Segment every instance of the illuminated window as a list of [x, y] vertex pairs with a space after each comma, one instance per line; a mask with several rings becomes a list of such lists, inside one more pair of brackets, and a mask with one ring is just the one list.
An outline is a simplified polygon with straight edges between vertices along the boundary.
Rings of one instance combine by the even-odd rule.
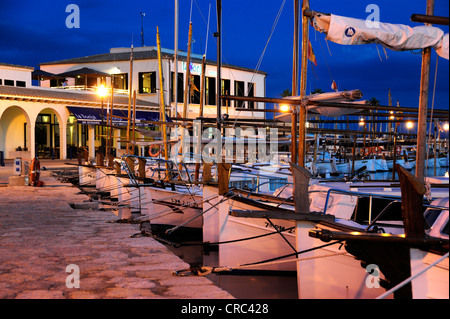
[[127, 90], [128, 88], [128, 75], [127, 73], [124, 73], [120, 74], [115, 74], [113, 75], [114, 81], [114, 88], [117, 89]]
[[142, 72], [140, 73], [139, 74], [139, 93], [156, 93], [156, 72]]

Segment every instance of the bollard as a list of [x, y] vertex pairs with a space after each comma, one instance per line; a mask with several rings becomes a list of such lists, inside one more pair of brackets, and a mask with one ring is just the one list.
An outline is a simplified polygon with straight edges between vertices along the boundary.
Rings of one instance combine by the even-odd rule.
[[14, 175], [16, 175], [20, 176], [22, 172], [22, 159], [20, 157], [16, 157], [18, 158], [15, 158], [14, 163]]

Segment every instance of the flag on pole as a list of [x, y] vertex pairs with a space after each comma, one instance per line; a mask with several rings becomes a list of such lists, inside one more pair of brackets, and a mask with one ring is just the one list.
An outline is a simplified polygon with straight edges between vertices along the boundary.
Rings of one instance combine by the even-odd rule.
[[337, 91], [337, 85], [335, 81], [333, 79], [331, 87], [334, 91], [338, 92]]
[[317, 63], [316, 58], [314, 52], [312, 48], [311, 42], [308, 39], [308, 59], [312, 62], [313, 62], [316, 67], [317, 65]]

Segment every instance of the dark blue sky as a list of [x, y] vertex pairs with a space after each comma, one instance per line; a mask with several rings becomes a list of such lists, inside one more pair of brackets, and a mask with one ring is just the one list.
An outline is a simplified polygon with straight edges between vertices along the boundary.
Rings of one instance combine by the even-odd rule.
[[[145, 1], [137, 0], [57, 0], [47, 0], [35, 1], [25, 0], [20, 2], [0, 1], [0, 62], [37, 67], [38, 63], [108, 52], [111, 47], [129, 47], [134, 37], [134, 46], [141, 46], [141, 12], [145, 12], [144, 25], [145, 46], [156, 46], [156, 25], [160, 29], [162, 46], [172, 50], [174, 46], [174, 0]], [[331, 77], [337, 82], [339, 89], [360, 89], [367, 100], [375, 96], [383, 105], [388, 105], [388, 91], [390, 87], [394, 103], [398, 100], [402, 106], [417, 107], [419, 95], [421, 56], [410, 52], [397, 52], [386, 50], [387, 58], [381, 46], [372, 45], [356, 46], [344, 46], [328, 42], [329, 52], [323, 34], [318, 33], [310, 27], [310, 38], [318, 63], [313, 72], [309, 69], [307, 90], [318, 88], [330, 92]], [[223, 0], [223, 62], [255, 69], [268, 39], [274, 22], [283, 0]], [[291, 89], [292, 72], [293, 1], [287, 0], [275, 30], [266, 50], [260, 69], [268, 73], [266, 97], [277, 97], [285, 89]], [[377, 0], [348, 0], [344, 1], [310, 0], [312, 10], [363, 19], [367, 18], [366, 7], [369, 3], [379, 5], [381, 22], [405, 24], [412, 26], [422, 25], [410, 21], [411, 13], [425, 14], [426, 0], [397, 1]], [[216, 45], [212, 33], [216, 31], [216, 5], [214, 0], [179, 0], [179, 50], [187, 50], [189, 20], [192, 2], [193, 37], [195, 41], [193, 48], [194, 53], [204, 54], [206, 40], [208, 40], [208, 58], [216, 61]], [[449, 109], [449, 61], [439, 57], [435, 103], [436, 108]], [[80, 7], [80, 29], [70, 29], [66, 27], [66, 6], [72, 3]], [[435, 15], [448, 16], [450, 3], [446, 0], [435, 0]], [[432, 51], [430, 106], [433, 92], [436, 61], [436, 53]], [[211, 3], [210, 33], [206, 39], [208, 11]], [[449, 26], [437, 26], [447, 32]]]

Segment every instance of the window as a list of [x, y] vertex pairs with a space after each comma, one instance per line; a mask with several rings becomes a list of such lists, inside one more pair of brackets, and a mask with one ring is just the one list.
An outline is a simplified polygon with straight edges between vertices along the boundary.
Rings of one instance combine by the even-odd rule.
[[206, 80], [206, 89], [205, 87], [206, 98], [205, 100], [207, 105], [216, 105], [216, 78], [212, 77], [207, 77]]
[[156, 93], [156, 72], [142, 72], [140, 73], [139, 74], [139, 93]]
[[200, 92], [201, 86], [200, 88], [201, 77], [198, 75], [191, 75], [190, 90], [190, 103], [196, 104], [200, 104]]
[[[230, 89], [230, 80], [228, 79], [222, 79], [222, 90], [221, 94], [224, 95], [230, 95], [231, 90]], [[228, 100], [224, 100], [223, 102], [223, 106], [229, 106], [230, 101]]]
[[[182, 103], [184, 100], [183, 92], [184, 90], [184, 86], [183, 73], [178, 73], [177, 93], [177, 97], [178, 103]], [[174, 72], [171, 72], [171, 86], [170, 91], [172, 92], [171, 97], [171, 102], [175, 101], [174, 82]]]
[[256, 186], [256, 182], [257, 182], [256, 178], [252, 178], [250, 179], [244, 180], [230, 181], [230, 187], [233, 188], [249, 190], [253, 190]]
[[26, 82], [24, 81], [16, 81], [16, 86], [19, 87], [26, 87]]
[[[64, 79], [50, 79], [50, 87], [57, 87], [62, 86], [64, 81], [66, 80]], [[84, 85], [84, 79], [81, 85], [85, 86]]]
[[445, 234], [445, 235], [449, 236], [449, 221], [447, 221], [443, 228], [442, 227], [441, 233]]
[[[235, 91], [235, 96], [244, 96], [244, 89], [245, 83], [242, 81], [235, 81], [234, 89]], [[236, 108], [240, 108], [244, 107], [244, 102], [242, 101], [235, 101], [235, 104], [234, 104]]]
[[[248, 84], [248, 97], [254, 97], [254, 90], [255, 84], [250, 82]], [[255, 107], [255, 102], [251, 101], [248, 101], [248, 108], [250, 109], [254, 109]]]
[[2, 79], [0, 79], [0, 85], [2, 85]]
[[126, 73], [122, 73], [124, 74], [117, 74], [113, 75], [114, 87], [116, 89], [128, 90], [128, 74]]
[[4, 85], [7, 86], [14, 86], [14, 80], [6, 80], [6, 78], [4, 81]]
[[428, 208], [425, 213], [425, 217], [427, 229], [431, 228], [441, 213], [441, 211], [443, 210], [439, 209]]

